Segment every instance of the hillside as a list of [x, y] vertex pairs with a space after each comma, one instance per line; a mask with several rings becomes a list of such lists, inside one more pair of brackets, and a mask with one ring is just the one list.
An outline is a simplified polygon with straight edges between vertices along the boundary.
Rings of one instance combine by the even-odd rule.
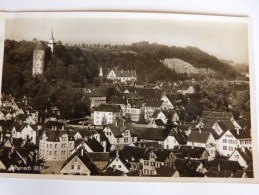
[[175, 71], [177, 73], [187, 73], [188, 75], [193, 74], [214, 75], [212, 74], [216, 73], [212, 70], [208, 68], [196, 68], [192, 65], [191, 64], [179, 59], [175, 58], [171, 59], [167, 59], [161, 60], [161, 63], [166, 67], [170, 69]]

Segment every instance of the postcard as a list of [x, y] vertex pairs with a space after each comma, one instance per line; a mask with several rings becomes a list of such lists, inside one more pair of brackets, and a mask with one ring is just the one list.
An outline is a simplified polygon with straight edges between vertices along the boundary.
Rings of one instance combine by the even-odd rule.
[[202, 182], [212, 181], [227, 182], [255, 182], [257, 177], [258, 151], [258, 135], [255, 120], [254, 71], [250, 19], [244, 17], [212, 16], [154, 13], [100, 12], [14, 12], [12, 13], [0, 13], [0, 30], [1, 97], [0, 106], [0, 177], [46, 178], [92, 180], [154, 181], [183, 182], [187, 181]]

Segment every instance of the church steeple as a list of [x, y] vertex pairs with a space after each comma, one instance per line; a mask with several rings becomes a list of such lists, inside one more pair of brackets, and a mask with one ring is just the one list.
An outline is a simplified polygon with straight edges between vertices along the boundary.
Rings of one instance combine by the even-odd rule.
[[52, 53], [54, 53], [54, 48], [56, 44], [53, 34], [53, 27], [52, 29], [51, 36], [49, 40], [48, 45], [51, 49]]

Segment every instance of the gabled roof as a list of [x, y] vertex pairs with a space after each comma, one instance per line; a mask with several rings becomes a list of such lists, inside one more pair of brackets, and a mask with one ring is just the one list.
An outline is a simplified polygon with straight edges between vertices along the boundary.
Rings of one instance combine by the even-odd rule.
[[113, 124], [109, 124], [107, 125], [112, 132], [113, 134], [116, 138], [120, 138], [123, 137], [120, 131], [120, 128]]
[[244, 130], [242, 129], [238, 130], [234, 129], [235, 130], [230, 130], [230, 131], [236, 139], [249, 139], [250, 138], [251, 139], [250, 131], [249, 133], [248, 130]]
[[13, 122], [14, 124], [14, 120], [0, 120], [0, 127], [2, 127], [2, 130], [10, 130], [12, 127]]
[[63, 125], [64, 124], [60, 122], [55, 120], [56, 121], [50, 120], [48, 120], [44, 125], [45, 128], [49, 128], [50, 130], [53, 126], [57, 126], [58, 129], [61, 129]]
[[98, 152], [103, 152], [104, 148], [95, 138], [87, 138], [89, 139], [85, 140], [85, 143], [93, 150], [91, 151]]
[[164, 162], [168, 157], [170, 153], [171, 155], [171, 151], [166, 149], [162, 149], [164, 150], [155, 150], [154, 152], [157, 156], [156, 160], [160, 162]]
[[136, 76], [136, 71], [124, 70], [113, 70], [115, 73], [117, 77], [136, 77], [137, 75]]
[[89, 152], [84, 154], [86, 155], [86, 156], [94, 162], [99, 161], [107, 161], [108, 163], [109, 159], [109, 153], [107, 152]]
[[148, 140], [160, 141], [164, 141], [168, 136], [168, 132], [166, 130], [157, 128], [146, 128], [143, 132], [141, 136], [140, 137], [141, 139]]
[[125, 146], [121, 151], [120, 153], [121, 155], [124, 159], [128, 159], [130, 161], [137, 161], [137, 163], [140, 159], [147, 158], [148, 156], [153, 150], [149, 148], [145, 148], [130, 146]]
[[218, 123], [218, 124], [223, 131], [225, 131], [235, 129], [235, 127], [231, 121], [229, 120], [221, 120], [216, 122]]
[[[80, 148], [75, 152], [65, 161], [60, 170], [61, 171], [70, 161], [76, 157], [78, 157], [83, 163], [90, 171], [90, 174], [93, 175], [98, 175], [99, 173], [97, 168], [95, 164], [87, 157], [86, 152], [83, 148]], [[82, 149], [83, 151], [83, 152], [81, 151]]]
[[245, 160], [246, 164], [250, 164], [252, 161], [252, 154], [247, 148], [243, 149], [241, 148], [237, 148], [236, 151], [241, 155], [244, 160]]
[[160, 168], [156, 168], [157, 176], [162, 177], [172, 177], [175, 173], [177, 171], [176, 169], [163, 166], [158, 167]]
[[45, 131], [47, 139], [47, 141], [52, 142], [58, 142], [61, 140], [59, 139], [63, 134], [67, 134], [68, 136], [68, 140], [70, 141], [74, 141], [74, 137], [73, 136], [70, 132], [66, 131], [62, 131], [56, 130], [58, 131], [52, 130], [48, 130], [50, 131]]
[[102, 175], [105, 176], [123, 176], [125, 173], [122, 171], [115, 169], [111, 168], [113, 167], [108, 167], [103, 173]]
[[242, 168], [238, 162], [237, 161], [233, 161], [220, 159], [215, 159], [213, 160], [208, 162], [209, 166], [208, 172], [209, 171], [227, 171], [234, 172], [238, 170], [242, 170]]
[[86, 129], [81, 129], [79, 130], [74, 134], [79, 133], [80, 134], [82, 138], [83, 138], [87, 137], [91, 135], [90, 131]]
[[113, 97], [108, 103], [108, 104], [121, 105], [126, 105], [126, 99], [125, 99], [122, 97]]
[[205, 151], [206, 152], [208, 153], [206, 149], [202, 147], [198, 147], [186, 146], [180, 146], [180, 148], [178, 152], [181, 152], [182, 150], [184, 157], [188, 157], [198, 159], [196, 158], [200, 159]]
[[204, 177], [204, 174], [198, 172], [197, 173], [195, 168], [197, 165], [194, 161], [187, 159], [176, 159], [175, 164], [176, 169], [179, 173], [181, 177]]
[[162, 100], [148, 100], [145, 105], [145, 107], [151, 107], [160, 108], [162, 106], [163, 102]]
[[206, 143], [208, 139], [211, 134], [211, 133], [203, 131], [191, 131], [191, 133], [187, 139], [187, 142], [203, 143]]
[[188, 137], [187, 136], [184, 132], [180, 131], [175, 131], [171, 133], [170, 132], [169, 137], [170, 135], [174, 136], [174, 137], [179, 144], [182, 145], [186, 144], [186, 141]]
[[118, 105], [100, 104], [102, 105], [99, 105], [96, 109], [95, 107], [94, 111], [109, 112], [119, 112], [121, 111], [121, 107]]

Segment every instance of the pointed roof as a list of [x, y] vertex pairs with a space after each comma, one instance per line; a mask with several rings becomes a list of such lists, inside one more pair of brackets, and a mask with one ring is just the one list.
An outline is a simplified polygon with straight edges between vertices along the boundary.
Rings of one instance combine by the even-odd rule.
[[40, 40], [39, 40], [35, 49], [36, 50], [44, 50], [44, 48]]
[[53, 30], [52, 28], [51, 36], [49, 40], [51, 40], [55, 41], [53, 34]]

